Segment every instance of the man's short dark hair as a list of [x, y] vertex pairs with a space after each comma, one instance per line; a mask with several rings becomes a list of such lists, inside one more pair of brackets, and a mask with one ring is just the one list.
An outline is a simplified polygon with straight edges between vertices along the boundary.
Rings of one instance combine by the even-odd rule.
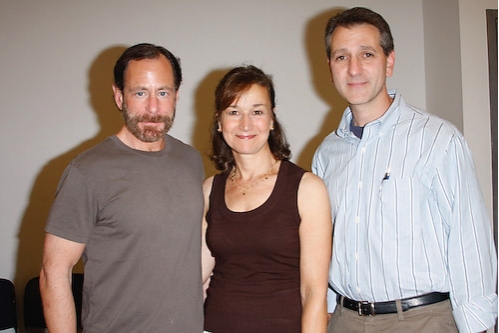
[[182, 73], [179, 59], [175, 57], [172, 53], [163, 47], [147, 43], [142, 43], [130, 47], [124, 51], [124, 52], [117, 61], [114, 68], [114, 83], [119, 90], [123, 91], [125, 83], [124, 80], [126, 70], [129, 62], [133, 60], [156, 59], [163, 55], [170, 61], [173, 69], [175, 90], [178, 90], [182, 81]]
[[336, 28], [340, 27], [349, 28], [364, 24], [369, 24], [377, 28], [380, 34], [380, 44], [385, 55], [388, 56], [394, 49], [394, 41], [388, 24], [382, 16], [375, 12], [369, 9], [361, 7], [355, 7], [340, 13], [329, 19], [325, 31], [325, 46], [328, 59], [330, 59], [331, 53], [331, 37]]

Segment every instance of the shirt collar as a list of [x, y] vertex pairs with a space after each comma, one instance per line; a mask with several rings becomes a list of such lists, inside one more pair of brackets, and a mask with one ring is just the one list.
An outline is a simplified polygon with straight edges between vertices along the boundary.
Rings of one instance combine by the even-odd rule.
[[[394, 90], [388, 90], [388, 94], [394, 99], [386, 112], [379, 118], [365, 125], [364, 128], [363, 138], [370, 137], [374, 135], [383, 135], [387, 127], [391, 127], [396, 121], [399, 115], [399, 105], [403, 102], [402, 98], [400, 94], [397, 90], [393, 89]], [[353, 119], [353, 115], [350, 107], [347, 107], [344, 112], [337, 132], [339, 136], [344, 137], [357, 137], [350, 131], [350, 125]]]

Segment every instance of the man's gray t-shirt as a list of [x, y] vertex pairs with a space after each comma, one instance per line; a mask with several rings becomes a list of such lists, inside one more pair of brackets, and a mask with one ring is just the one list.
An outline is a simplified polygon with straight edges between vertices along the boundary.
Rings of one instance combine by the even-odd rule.
[[111, 136], [98, 145], [75, 158], [66, 169], [61, 179], [45, 231], [75, 242], [87, 244], [83, 255], [85, 267], [82, 322], [86, 333], [115, 332], [202, 332], [203, 320], [201, 270], [201, 225], [203, 210], [202, 184], [204, 173], [201, 158], [198, 152], [191, 147], [167, 135], [165, 149], [156, 153], [135, 150], [125, 145], [115, 136]]

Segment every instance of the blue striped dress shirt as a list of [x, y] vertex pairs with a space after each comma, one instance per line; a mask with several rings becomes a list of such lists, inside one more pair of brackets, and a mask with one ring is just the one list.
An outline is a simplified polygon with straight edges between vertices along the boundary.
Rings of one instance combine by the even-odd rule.
[[[497, 297], [495, 290], [497, 263], [490, 223], [482, 197], [470, 151], [460, 132], [451, 123], [407, 105], [397, 91], [389, 91], [394, 101], [382, 117], [365, 125], [361, 140], [349, 130], [353, 115], [347, 107], [338, 129], [326, 137], [314, 155], [312, 171], [324, 180], [329, 192], [334, 224], [333, 253], [330, 270], [330, 283], [337, 292], [354, 300], [376, 302], [406, 298], [432, 292], [450, 292], [456, 324], [461, 332], [474, 332], [483, 330], [494, 325], [497, 314]], [[335, 306], [335, 293], [328, 294], [328, 308], [331, 313]]]

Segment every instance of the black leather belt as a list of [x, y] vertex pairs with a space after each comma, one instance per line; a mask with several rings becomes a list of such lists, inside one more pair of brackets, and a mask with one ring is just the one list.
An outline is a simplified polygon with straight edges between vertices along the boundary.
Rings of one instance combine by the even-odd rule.
[[[355, 301], [337, 294], [337, 303], [348, 309], [355, 311], [360, 315], [373, 315], [380, 314], [397, 313], [396, 301], [377, 302], [373, 303], [365, 301]], [[449, 299], [449, 293], [444, 293], [435, 292], [427, 294], [399, 300], [401, 301], [402, 311], [406, 311], [410, 309], [440, 302]]]

